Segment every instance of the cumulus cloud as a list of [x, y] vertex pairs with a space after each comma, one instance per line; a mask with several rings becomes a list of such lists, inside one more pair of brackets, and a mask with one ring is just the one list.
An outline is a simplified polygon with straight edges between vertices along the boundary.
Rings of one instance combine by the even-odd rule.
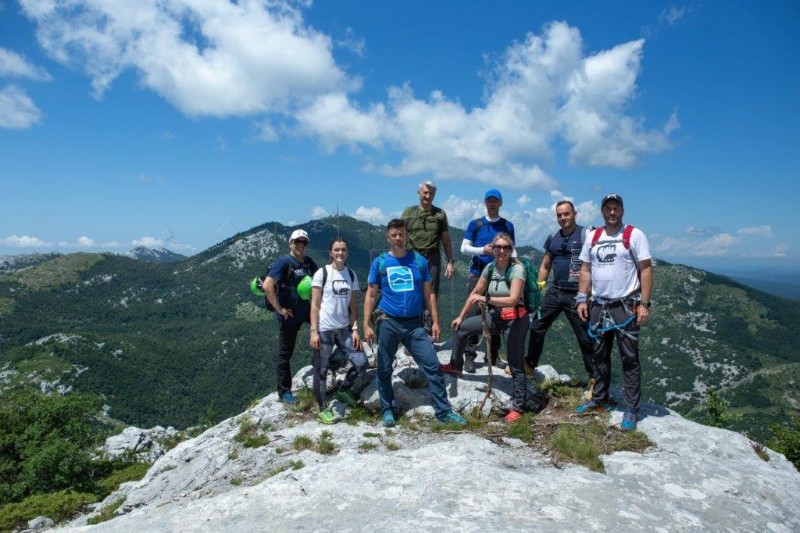
[[772, 236], [772, 230], [770, 225], [760, 225], [762, 226], [751, 227], [747, 227], [739, 229], [738, 232], [740, 235], [751, 236], [761, 236], [769, 238], [773, 237]]
[[714, 226], [710, 226], [702, 228], [692, 226], [688, 226], [685, 230], [685, 234], [689, 236], [700, 237], [705, 237], [717, 235], [722, 232], [721, 228]]
[[0, 240], [0, 244], [4, 246], [18, 248], [33, 248], [50, 246], [49, 244], [36, 237], [24, 235], [23, 236], [11, 235]]
[[385, 214], [379, 207], [373, 207], [359, 206], [352, 215], [354, 218], [366, 221], [375, 224], [385, 224], [392, 218], [400, 215], [396, 213], [389, 215]]
[[52, 81], [52, 77], [44, 68], [35, 66], [31, 64], [22, 56], [10, 50], [0, 47], [0, 77], [8, 77], [21, 78], [39, 81]]
[[41, 121], [42, 113], [33, 101], [22, 88], [12, 85], [0, 89], [0, 128], [15, 129], [25, 129]]
[[146, 247], [164, 246], [164, 241], [160, 239], [154, 237], [148, 236], [144, 236], [139, 239], [135, 239], [130, 243], [135, 247], [141, 246]]
[[89, 237], [85, 236], [80, 236], [82, 237], [79, 237], [76, 244], [79, 247], [89, 248], [97, 246], [97, 244], [94, 240]]
[[311, 218], [314, 219], [322, 218], [328, 216], [328, 211], [326, 210], [321, 206], [313, 206], [311, 209]]
[[306, 25], [295, 3], [287, 1], [198, 2], [193, 0], [145, 0], [133, 3], [98, 0], [76, 0], [69, 2], [40, 2], [36, 0], [20, 0], [24, 13], [38, 25], [37, 40], [52, 59], [82, 71], [91, 77], [94, 94], [99, 99], [122, 72], [130, 69], [137, 73], [142, 84], [160, 95], [187, 115], [231, 116], [290, 109], [298, 101], [345, 87], [356, 88], [359, 81], [349, 79], [336, 64], [331, 53], [332, 44], [329, 38]]
[[693, 238], [684, 238], [666, 237], [654, 247], [655, 251], [661, 254], [677, 256], [699, 256], [703, 257], [714, 256], [723, 256], [731, 253], [731, 248], [740, 242], [739, 238], [734, 236], [729, 233], [722, 232], [714, 235], [706, 236], [700, 240]]
[[523, 206], [527, 205], [531, 200], [529, 196], [526, 195], [528, 194], [522, 194], [517, 200], [518, 205]]

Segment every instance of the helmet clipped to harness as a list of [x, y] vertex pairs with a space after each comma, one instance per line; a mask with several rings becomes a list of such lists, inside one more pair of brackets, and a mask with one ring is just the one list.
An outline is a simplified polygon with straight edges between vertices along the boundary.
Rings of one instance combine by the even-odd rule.
[[253, 294], [257, 296], [264, 296], [265, 294], [262, 287], [263, 282], [266, 277], [265, 274], [261, 276], [257, 277], [252, 280], [250, 285], [250, 289]]
[[297, 287], [297, 291], [298, 295], [301, 299], [306, 301], [311, 299], [311, 293], [312, 279], [310, 276], [306, 275], [300, 282]]

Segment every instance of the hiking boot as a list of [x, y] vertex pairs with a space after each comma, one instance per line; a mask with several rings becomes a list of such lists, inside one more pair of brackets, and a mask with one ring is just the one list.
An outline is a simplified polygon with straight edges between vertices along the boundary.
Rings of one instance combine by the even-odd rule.
[[464, 368], [464, 372], [472, 374], [476, 373], [475, 361], [476, 357], [475, 355], [466, 355], [465, 360]]
[[351, 392], [347, 390], [341, 390], [336, 392], [335, 397], [340, 401], [344, 403], [349, 407], [353, 407], [357, 405], [357, 399], [353, 396]]
[[589, 382], [588, 387], [586, 391], [584, 391], [583, 395], [583, 399], [586, 401], [590, 401], [592, 398], [593, 394], [593, 390], [595, 383], [595, 379], [593, 378], [589, 380]]
[[576, 408], [575, 411], [576, 414], [589, 414], [595, 412], [599, 412], [601, 413], [610, 411], [611, 407], [606, 403], [600, 403], [594, 400], [590, 400], [585, 402]]
[[391, 410], [388, 410], [383, 413], [381, 426], [385, 428], [391, 428], [396, 425], [396, 421], [394, 415]]
[[467, 420], [455, 412], [451, 410], [450, 412], [437, 418], [438, 421], [442, 423], [451, 423], [463, 426], [467, 425]]
[[524, 368], [525, 372], [528, 377], [535, 378], [535, 368], [533, 368], [526, 360], [524, 363]]
[[295, 406], [299, 403], [297, 398], [293, 394], [291, 391], [285, 391], [280, 397], [280, 401], [286, 405]]
[[442, 373], [451, 375], [457, 378], [461, 378], [462, 374], [462, 371], [458, 369], [450, 363], [448, 363], [440, 366], [440, 370]]
[[489, 362], [494, 366], [499, 369], [504, 370], [508, 367], [507, 363], [498, 356], [499, 357], [497, 357], [493, 359], [490, 358]]
[[523, 417], [523, 413], [519, 411], [512, 409], [508, 413], [503, 419], [505, 423], [513, 423], [519, 421]]
[[324, 409], [319, 412], [317, 416], [318, 421], [324, 424], [334, 424], [336, 421], [336, 417], [330, 409]]
[[638, 412], [632, 409], [626, 409], [623, 416], [622, 420], [620, 424], [620, 429], [623, 431], [632, 431], [637, 428], [637, 424]]

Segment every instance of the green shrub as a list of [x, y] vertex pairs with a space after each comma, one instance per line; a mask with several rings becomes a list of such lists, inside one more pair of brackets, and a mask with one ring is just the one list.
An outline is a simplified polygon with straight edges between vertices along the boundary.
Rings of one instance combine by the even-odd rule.
[[114, 514], [119, 507], [125, 502], [125, 498], [120, 498], [108, 506], [103, 508], [97, 515], [91, 518], [87, 522], [88, 524], [93, 525], [110, 520], [110, 519], [114, 518]]
[[135, 463], [123, 466], [115, 470], [109, 475], [99, 481], [98, 484], [107, 495], [118, 489], [121, 484], [127, 482], [140, 480], [145, 476], [152, 463], [141, 462], [143, 463]]
[[32, 495], [19, 502], [0, 506], [0, 531], [10, 531], [26, 525], [28, 521], [39, 516], [47, 516], [56, 522], [60, 522], [80, 514], [88, 504], [96, 502], [98, 498], [92, 494], [75, 492], [71, 490], [67, 490], [52, 493]]
[[708, 425], [721, 428], [727, 428], [740, 419], [740, 415], [734, 414], [729, 412], [730, 402], [721, 398], [715, 391], [710, 391], [706, 403], [706, 410], [708, 414]]
[[785, 455], [788, 460], [792, 462], [797, 469], [800, 470], [800, 418], [795, 418], [792, 423], [793, 427], [788, 428], [778, 425], [773, 425], [769, 427], [774, 437], [769, 443], [769, 447]]

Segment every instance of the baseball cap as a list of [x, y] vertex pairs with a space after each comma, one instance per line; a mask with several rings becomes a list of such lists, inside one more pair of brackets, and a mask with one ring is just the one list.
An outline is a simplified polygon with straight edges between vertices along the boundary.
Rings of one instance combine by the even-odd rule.
[[484, 200], [485, 198], [485, 200], [491, 197], [497, 198], [497, 199], [502, 201], [502, 194], [499, 190], [495, 189], [489, 189], [485, 194]]
[[303, 239], [310, 240], [308, 235], [306, 231], [301, 229], [296, 229], [298, 230], [293, 231], [290, 237], [290, 242], [294, 241], [298, 239]]
[[623, 202], [623, 200], [621, 196], [617, 194], [612, 193], [607, 195], [602, 199], [601, 205], [601, 209], [607, 201], [609, 201], [613, 200], [618, 202], [620, 206], [620, 207], [624, 207]]

